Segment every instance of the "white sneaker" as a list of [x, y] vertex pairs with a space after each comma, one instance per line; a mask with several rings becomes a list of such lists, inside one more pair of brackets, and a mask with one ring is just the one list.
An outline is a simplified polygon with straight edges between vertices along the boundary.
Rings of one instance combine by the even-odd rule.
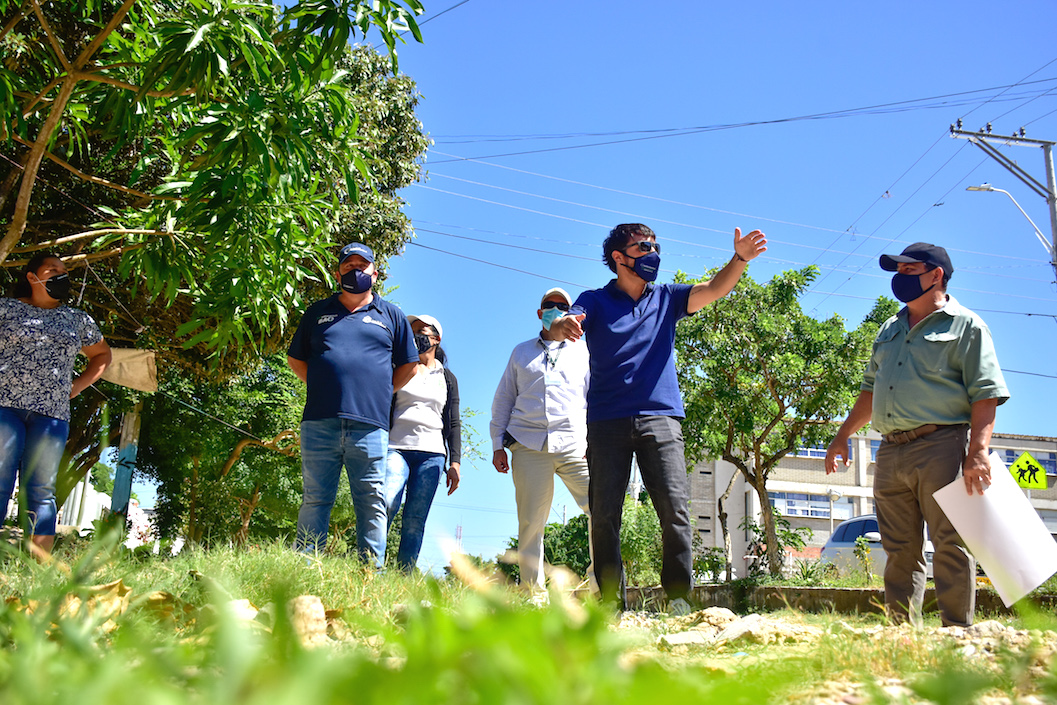
[[694, 610], [690, 604], [683, 598], [677, 598], [669, 602], [668, 611], [669, 616], [685, 616], [693, 612]]

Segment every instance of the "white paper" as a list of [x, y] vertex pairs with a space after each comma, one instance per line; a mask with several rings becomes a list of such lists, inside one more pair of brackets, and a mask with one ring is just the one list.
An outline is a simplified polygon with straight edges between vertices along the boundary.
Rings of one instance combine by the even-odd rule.
[[1010, 606], [1043, 583], [1057, 571], [1057, 545], [1035, 509], [1013, 478], [997, 453], [990, 454], [991, 468], [991, 484], [983, 494], [968, 495], [962, 476], [934, 493], [934, 497], [954, 526], [966, 546], [979, 562], [1006, 606]]

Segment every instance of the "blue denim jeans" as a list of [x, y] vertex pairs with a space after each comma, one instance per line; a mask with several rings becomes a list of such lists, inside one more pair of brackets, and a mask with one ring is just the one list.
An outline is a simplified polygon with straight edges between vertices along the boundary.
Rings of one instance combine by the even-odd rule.
[[55, 534], [57, 513], [55, 491], [57, 472], [68, 437], [69, 425], [66, 421], [32, 412], [0, 406], [0, 514], [6, 515], [9, 502], [15, 487], [16, 478], [20, 477], [25, 499], [28, 523], [26, 529], [35, 535], [50, 536]]
[[388, 431], [369, 424], [340, 418], [303, 421], [301, 425], [301, 445], [303, 488], [303, 501], [298, 515], [296, 549], [303, 551], [321, 550], [325, 547], [330, 516], [336, 497], [342, 465], [346, 468], [357, 524], [357, 548], [360, 559], [380, 567], [384, 559], [386, 540], [386, 509], [384, 496], [385, 460], [388, 443]]
[[666, 416], [639, 416], [588, 423], [588, 461], [590, 476], [589, 496], [595, 572], [603, 600], [625, 604], [625, 579], [620, 548], [620, 532], [624, 499], [629, 481], [633, 454], [637, 460], [642, 480], [657, 513], [662, 532], [662, 559], [661, 582], [669, 599], [685, 598], [692, 588], [692, 530], [689, 513], [689, 481], [686, 469], [682, 431], [679, 419]]
[[430, 508], [440, 482], [440, 477], [445, 469], [445, 454], [407, 450], [390, 450], [388, 455], [385, 491], [389, 525], [391, 525], [403, 501], [403, 512], [400, 542], [397, 557], [398, 567], [409, 573], [416, 565], [422, 546], [425, 526]]

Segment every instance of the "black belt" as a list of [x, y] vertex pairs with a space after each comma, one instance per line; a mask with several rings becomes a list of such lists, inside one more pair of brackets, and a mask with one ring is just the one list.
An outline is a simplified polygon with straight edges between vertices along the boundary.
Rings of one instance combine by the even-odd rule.
[[902, 444], [906, 444], [930, 434], [940, 429], [942, 426], [934, 424], [927, 424], [914, 429], [906, 431], [898, 431], [888, 434], [882, 435], [883, 440], [889, 443]]

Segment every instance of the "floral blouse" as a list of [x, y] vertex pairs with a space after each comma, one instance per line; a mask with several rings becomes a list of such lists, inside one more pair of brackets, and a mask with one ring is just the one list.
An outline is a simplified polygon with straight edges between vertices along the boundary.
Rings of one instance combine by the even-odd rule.
[[81, 310], [61, 305], [52, 309], [40, 308], [13, 298], [0, 298], [0, 406], [29, 411], [68, 421], [70, 417], [70, 395], [75, 357], [82, 348], [99, 342], [104, 338], [93, 319]]

